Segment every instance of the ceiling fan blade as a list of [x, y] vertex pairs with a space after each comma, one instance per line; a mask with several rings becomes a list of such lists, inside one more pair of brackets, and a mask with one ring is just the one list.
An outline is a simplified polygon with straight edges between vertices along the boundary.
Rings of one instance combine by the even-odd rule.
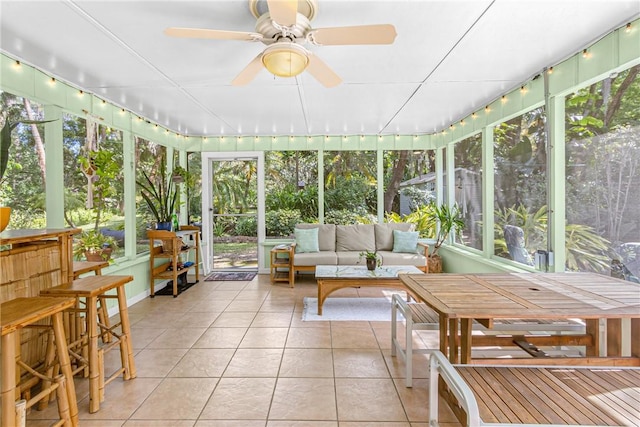
[[389, 44], [393, 43], [397, 34], [394, 26], [390, 24], [380, 24], [378, 25], [370, 25], [341, 27], [321, 28], [311, 31], [309, 37], [312, 42], [321, 45], [354, 45], [377, 44]]
[[336, 86], [342, 82], [342, 80], [326, 63], [316, 56], [312, 54], [309, 54], [309, 63], [306, 69], [310, 74], [326, 87], [330, 88]]
[[296, 24], [297, 14], [298, 0], [267, 0], [270, 15], [272, 20], [281, 25], [290, 27]]
[[261, 60], [263, 53], [261, 52], [237, 75], [235, 79], [231, 82], [233, 86], [243, 86], [251, 82], [263, 67]]
[[171, 27], [164, 30], [165, 34], [173, 37], [192, 38], [211, 39], [230, 40], [259, 41], [263, 38], [262, 34], [257, 33], [233, 31], [207, 29], [187, 28]]

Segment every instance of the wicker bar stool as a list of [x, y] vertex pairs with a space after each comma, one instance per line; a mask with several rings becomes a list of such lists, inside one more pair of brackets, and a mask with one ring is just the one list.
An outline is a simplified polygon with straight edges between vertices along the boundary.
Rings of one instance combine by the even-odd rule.
[[[72, 308], [76, 302], [71, 298], [27, 297], [29, 298], [18, 298], [2, 303], [0, 310], [2, 353], [2, 377], [0, 390], [2, 406], [2, 426], [14, 426], [25, 420], [25, 411], [39, 401], [46, 400], [52, 392], [56, 391], [60, 421], [54, 425], [78, 426], [78, 411], [74, 384], [66, 342], [62, 314], [63, 310]], [[35, 323], [48, 318], [52, 319], [52, 332], [48, 336], [56, 342], [49, 340], [44, 365], [44, 374], [33, 369], [21, 360], [20, 337], [22, 329], [32, 327], [48, 327], [44, 325]], [[42, 389], [36, 396], [30, 397], [27, 401], [21, 400], [21, 374], [22, 370], [43, 381]], [[53, 372], [54, 346], [62, 374], [54, 378], [45, 374]]]
[[[84, 298], [86, 306], [86, 313], [84, 317], [86, 324], [88, 351], [90, 402], [89, 412], [93, 413], [98, 411], [100, 407], [100, 402], [104, 400], [104, 387], [122, 373], [124, 380], [136, 378], [136, 372], [131, 339], [126, 297], [124, 288], [125, 284], [133, 280], [132, 276], [124, 275], [87, 276], [76, 280], [71, 283], [41, 290], [41, 295], [48, 296]], [[118, 302], [120, 321], [108, 327], [98, 321], [97, 310], [97, 302], [99, 298], [117, 298]], [[112, 349], [115, 345], [119, 345], [121, 363], [121, 367], [107, 379], [104, 378], [104, 353]], [[98, 346], [98, 337], [106, 332], [112, 336], [112, 342], [101, 347]], [[117, 290], [115, 296], [106, 293], [113, 289]]]

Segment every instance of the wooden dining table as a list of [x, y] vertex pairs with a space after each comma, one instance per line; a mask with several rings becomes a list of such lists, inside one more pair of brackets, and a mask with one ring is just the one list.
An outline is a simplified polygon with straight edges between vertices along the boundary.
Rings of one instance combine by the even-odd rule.
[[[640, 285], [630, 282], [594, 273], [568, 273], [522, 273], [444, 274], [398, 275], [403, 284], [439, 315], [440, 349], [452, 363], [475, 363], [471, 356], [472, 346], [519, 346], [535, 357], [513, 359], [509, 361], [559, 364], [593, 364], [596, 358], [607, 364], [639, 366], [640, 362]], [[543, 321], [551, 319], [582, 319], [585, 323], [585, 332], [577, 334], [513, 336], [495, 335], [472, 335], [472, 322], [476, 321], [491, 329], [495, 319], [531, 319]], [[559, 346], [563, 345], [582, 346], [586, 348], [584, 357], [568, 358], [551, 358], [537, 346]], [[606, 341], [601, 347], [600, 323], [604, 325]], [[490, 359], [508, 363], [509, 359]]]

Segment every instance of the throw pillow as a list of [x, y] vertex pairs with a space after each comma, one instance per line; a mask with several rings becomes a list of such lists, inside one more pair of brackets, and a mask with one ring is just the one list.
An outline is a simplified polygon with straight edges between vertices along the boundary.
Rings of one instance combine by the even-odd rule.
[[295, 228], [294, 233], [296, 242], [296, 246], [295, 251], [299, 253], [319, 252], [318, 228], [302, 229]]
[[417, 250], [417, 246], [419, 234], [418, 232], [412, 232], [410, 231], [406, 232], [397, 230], [393, 230], [394, 241], [393, 248], [393, 252], [411, 253], [415, 253]]

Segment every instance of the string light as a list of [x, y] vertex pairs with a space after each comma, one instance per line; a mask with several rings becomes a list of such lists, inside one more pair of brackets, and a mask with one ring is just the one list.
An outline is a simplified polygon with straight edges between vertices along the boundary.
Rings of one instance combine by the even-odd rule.
[[485, 108], [485, 113], [489, 113], [491, 110], [489, 106], [487, 105]]
[[551, 67], [547, 70], [547, 73], [550, 74], [548, 75], [553, 74], [554, 69], [555, 68]]
[[477, 115], [474, 111], [471, 116], [473, 117], [471, 118], [475, 120], [476, 118], [477, 120]]
[[630, 32], [631, 32], [632, 27], [631, 23], [627, 23], [625, 28], [625, 32], [629, 33]]
[[465, 126], [465, 122], [463, 118], [461, 121], [460, 119], [460, 124], [461, 126]]
[[21, 69], [21, 65], [22, 65], [20, 61], [16, 60], [13, 65], [13, 66], [16, 70]]
[[591, 53], [586, 49], [584, 49], [582, 53], [583, 58], [587, 59], [591, 57]]
[[506, 96], [503, 95], [501, 98], [501, 103], [504, 104], [508, 101], [507, 100]]
[[521, 85], [520, 91], [522, 95], [526, 94], [528, 91], [528, 89], [523, 85], [522, 87]]

